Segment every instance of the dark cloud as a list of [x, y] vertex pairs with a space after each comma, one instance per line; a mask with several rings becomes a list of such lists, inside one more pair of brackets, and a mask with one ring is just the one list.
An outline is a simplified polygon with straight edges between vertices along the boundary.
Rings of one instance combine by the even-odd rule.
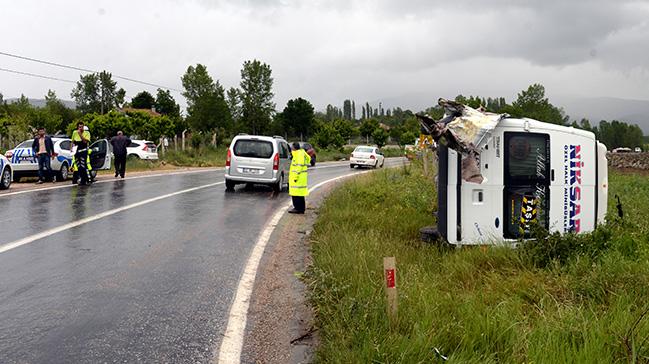
[[[349, 0], [311, 1], [289, 0], [211, 0], [73, 1], [62, 5], [34, 0], [25, 0], [4, 8], [0, 32], [13, 35], [3, 39], [2, 50], [95, 69], [108, 69], [119, 74], [180, 88], [180, 76], [189, 64], [205, 63], [213, 76], [229, 87], [238, 85], [240, 65], [247, 59], [257, 58], [272, 65], [278, 106], [283, 105], [289, 97], [306, 96], [320, 108], [351, 96], [359, 101], [419, 93], [451, 97], [456, 93], [474, 93], [510, 96], [533, 81], [545, 83], [549, 91], [591, 96], [649, 98], [649, 49], [649, 1], [557, 0], [447, 0]], [[66, 98], [70, 92], [68, 85], [51, 84], [47, 81], [0, 74], [0, 91], [9, 97], [24, 94], [40, 98], [50, 87]], [[76, 80], [78, 73], [0, 58], [0, 66]], [[131, 95], [137, 93], [143, 86], [121, 83]], [[44, 42], [44, 36], [57, 40]]]

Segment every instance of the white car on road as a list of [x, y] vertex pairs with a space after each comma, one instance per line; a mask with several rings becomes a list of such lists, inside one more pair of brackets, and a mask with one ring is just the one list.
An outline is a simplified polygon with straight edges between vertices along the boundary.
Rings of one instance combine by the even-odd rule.
[[12, 168], [10, 163], [6, 157], [0, 154], [0, 190], [8, 189], [10, 187], [13, 177], [12, 172]]
[[[31, 177], [38, 176], [38, 161], [32, 149], [33, 139], [29, 139], [21, 143], [13, 149], [6, 152], [5, 157], [10, 161], [13, 171], [13, 180], [17, 182], [23, 177]], [[51, 161], [51, 169], [56, 174], [57, 180], [62, 181], [68, 179], [68, 172], [72, 162], [71, 141], [68, 137], [51, 137], [54, 147], [55, 156]]]
[[127, 157], [146, 160], [159, 160], [156, 144], [150, 141], [142, 140], [132, 140], [131, 144], [127, 148]]
[[385, 158], [383, 154], [378, 147], [370, 146], [357, 146], [350, 156], [350, 168], [365, 166], [371, 167], [375, 168], [380, 167], [382, 168], [384, 164]]

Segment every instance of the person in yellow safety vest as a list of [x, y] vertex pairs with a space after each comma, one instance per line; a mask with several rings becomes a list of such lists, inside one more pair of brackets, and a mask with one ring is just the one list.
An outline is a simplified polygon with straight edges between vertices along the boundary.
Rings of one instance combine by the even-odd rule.
[[289, 193], [292, 197], [293, 209], [289, 210], [289, 213], [300, 214], [304, 214], [306, 207], [305, 198], [308, 194], [308, 173], [307, 169], [310, 164], [311, 160], [310, 156], [301, 148], [299, 143], [295, 142], [292, 145], [292, 157], [289, 176]]
[[[80, 185], [87, 185], [90, 179], [89, 176], [91, 170], [89, 145], [90, 141], [90, 134], [83, 122], [77, 122], [77, 129], [72, 133], [71, 140], [76, 147], [76, 151], [73, 156], [72, 166], [73, 174], [73, 185], [80, 179]], [[82, 168], [79, 168], [81, 164]]]

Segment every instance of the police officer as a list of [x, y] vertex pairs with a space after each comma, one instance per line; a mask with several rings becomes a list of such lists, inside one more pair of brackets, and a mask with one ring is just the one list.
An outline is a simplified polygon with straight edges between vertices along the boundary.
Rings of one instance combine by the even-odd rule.
[[86, 130], [83, 122], [77, 122], [77, 129], [73, 132], [71, 137], [72, 143], [77, 147], [73, 159], [73, 185], [80, 179], [80, 185], [86, 185], [89, 181], [89, 155], [88, 151], [90, 140], [90, 132]]
[[292, 197], [293, 209], [289, 210], [289, 213], [300, 214], [304, 214], [306, 208], [305, 199], [308, 194], [308, 183], [307, 170], [311, 160], [310, 156], [301, 148], [299, 142], [294, 142], [292, 145], [292, 158], [289, 176], [289, 193]]

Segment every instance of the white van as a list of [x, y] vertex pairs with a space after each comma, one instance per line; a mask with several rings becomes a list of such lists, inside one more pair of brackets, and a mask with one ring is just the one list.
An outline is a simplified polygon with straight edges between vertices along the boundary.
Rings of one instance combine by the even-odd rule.
[[604, 223], [607, 209], [608, 181], [606, 147], [596, 140], [594, 133], [573, 128], [546, 123], [530, 119], [505, 118], [499, 122], [482, 147], [479, 160], [479, 168], [485, 180], [479, 184], [464, 181], [461, 177], [461, 158], [455, 150], [439, 145], [437, 233], [451, 245], [477, 245], [490, 244], [530, 237], [530, 223], [536, 221], [551, 232], [571, 232], [580, 233], [592, 231], [598, 223]]

